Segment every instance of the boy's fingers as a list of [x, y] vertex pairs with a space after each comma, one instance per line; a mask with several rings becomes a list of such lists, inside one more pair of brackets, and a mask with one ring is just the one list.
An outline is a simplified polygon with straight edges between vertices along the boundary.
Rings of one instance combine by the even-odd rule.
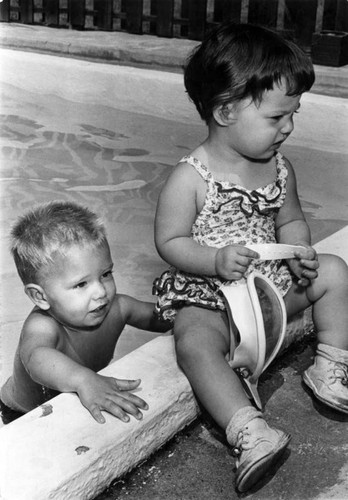
[[127, 398], [128, 401], [137, 408], [142, 408], [140, 409], [146, 410], [149, 408], [147, 404], [144, 400], [133, 394], [129, 394]]
[[130, 420], [129, 414], [135, 417], [136, 419], [141, 420], [143, 416], [139, 409], [135, 405], [128, 401], [122, 401], [122, 409], [119, 404], [114, 401], [108, 400], [105, 406], [105, 410], [117, 417], [121, 419], [122, 421], [127, 422]]
[[116, 388], [117, 389], [121, 391], [126, 391], [133, 390], [139, 386], [141, 382], [141, 380], [140, 379], [134, 380], [114, 379]]
[[108, 396], [109, 401], [113, 404], [115, 404], [120, 407], [124, 410], [131, 414], [135, 415], [135, 413], [139, 412], [139, 408], [143, 410], [147, 410], [148, 406], [146, 402], [142, 399], [135, 395], [131, 393], [120, 393]]
[[101, 412], [99, 407], [95, 404], [94, 404], [89, 408], [87, 408], [90, 412], [92, 416], [98, 423], [103, 424], [105, 423], [105, 419]]

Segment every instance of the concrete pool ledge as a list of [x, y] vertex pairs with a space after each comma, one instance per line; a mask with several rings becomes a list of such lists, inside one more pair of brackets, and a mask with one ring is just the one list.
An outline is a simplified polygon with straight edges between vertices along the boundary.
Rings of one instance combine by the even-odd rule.
[[133, 419], [127, 424], [104, 412], [106, 424], [96, 423], [74, 394], [62, 394], [10, 424], [0, 430], [0, 498], [4, 500], [91, 499], [108, 486], [113, 479], [121, 476], [145, 459], [181, 429], [196, 418], [198, 409], [187, 379], [177, 367], [172, 336], [160, 336], [107, 367], [100, 373], [121, 378], [142, 378], [141, 389], [136, 393], [148, 402], [149, 408], [141, 422]]
[[[102, 425], [95, 422], [74, 394], [62, 394], [0, 430], [0, 499], [5, 500], [45, 500], [49, 499], [74, 500], [91, 500], [115, 479], [119, 478], [145, 460], [178, 432], [193, 421], [199, 415], [199, 409], [187, 379], [177, 365], [172, 335], [161, 335], [110, 365], [100, 372], [104, 375], [130, 379], [141, 378], [142, 384], [137, 394], [148, 402], [149, 408], [140, 422], [133, 419], [127, 424], [104, 412], [107, 422]], [[348, 226], [314, 246], [318, 251], [336, 253], [348, 262], [347, 240]], [[295, 341], [301, 339], [312, 327], [310, 310], [288, 322], [285, 349]]]
[[[0, 430], [0, 496], [1, 500], [45, 500], [49, 499], [74, 500], [92, 499], [114, 480], [122, 476], [147, 458], [198, 416], [199, 410], [188, 381], [176, 364], [173, 336], [160, 336], [113, 363], [99, 373], [120, 378], [142, 378], [141, 390], [136, 393], [148, 402], [149, 410], [144, 413], [143, 421], [136, 421], [133, 417], [128, 425], [104, 412], [106, 423], [102, 425], [95, 422], [79, 401], [76, 395], [63, 393]], [[288, 332], [292, 341], [302, 335], [310, 325], [310, 317], [306, 314], [289, 323]]]

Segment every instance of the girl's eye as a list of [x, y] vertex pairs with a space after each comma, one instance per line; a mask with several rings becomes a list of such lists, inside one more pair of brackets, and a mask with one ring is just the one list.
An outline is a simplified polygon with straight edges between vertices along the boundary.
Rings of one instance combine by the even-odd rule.
[[[287, 115], [277, 115], [270, 118], [275, 121], [280, 121], [284, 116], [288, 116]], [[291, 117], [292, 117], [294, 113], [299, 113], [299, 110], [297, 110], [295, 111], [289, 115]]]

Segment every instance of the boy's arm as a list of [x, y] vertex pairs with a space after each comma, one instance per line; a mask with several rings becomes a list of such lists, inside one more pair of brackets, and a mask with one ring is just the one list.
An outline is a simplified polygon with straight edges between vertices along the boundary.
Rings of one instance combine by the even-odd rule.
[[311, 236], [309, 227], [305, 219], [300, 203], [298, 195], [295, 173], [290, 163], [286, 160], [288, 172], [288, 176], [286, 188], [286, 197], [283, 205], [279, 211], [276, 220], [276, 235], [278, 243], [297, 245], [305, 247], [305, 249], [295, 253], [295, 259], [290, 259], [288, 263], [292, 271], [299, 279], [298, 283], [302, 286], [308, 286], [311, 280], [317, 277], [317, 270], [319, 266], [315, 250], [311, 246]]
[[174, 327], [172, 323], [168, 321], [161, 321], [155, 313], [155, 304], [153, 303], [140, 301], [132, 297], [125, 295], [119, 295], [120, 306], [125, 323], [136, 328], [144, 330], [163, 333]]
[[35, 382], [61, 392], [76, 392], [82, 403], [99, 423], [104, 423], [105, 419], [100, 410], [105, 410], [124, 421], [129, 421], [128, 413], [139, 419], [143, 418], [139, 408], [148, 409], [147, 404], [140, 398], [128, 392], [139, 386], [140, 380], [121, 380], [100, 375], [72, 359], [58, 349], [59, 343], [58, 327], [54, 325], [54, 319], [43, 316], [39, 313], [33, 315], [26, 323], [22, 333], [19, 352], [23, 364], [29, 375]]

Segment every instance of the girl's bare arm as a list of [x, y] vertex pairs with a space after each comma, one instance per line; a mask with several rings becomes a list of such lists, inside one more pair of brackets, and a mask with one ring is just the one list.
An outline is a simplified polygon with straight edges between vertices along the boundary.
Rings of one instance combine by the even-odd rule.
[[283, 205], [279, 211], [276, 220], [276, 233], [278, 243], [293, 244], [300, 244], [311, 245], [311, 237], [309, 227], [306, 221], [299, 201], [296, 179], [294, 171], [290, 163], [286, 160], [286, 164], [288, 169], [288, 176], [286, 188], [286, 197]]
[[191, 238], [191, 228], [199, 212], [198, 199], [203, 197], [206, 187], [204, 182], [197, 172], [188, 164], [179, 164], [168, 179], [160, 195], [157, 210], [155, 222], [155, 243], [160, 256], [168, 263], [183, 271], [194, 274], [212, 276], [218, 275], [227, 280], [238, 280], [243, 276], [252, 259], [258, 257], [257, 253], [245, 247], [238, 245], [231, 245], [221, 248], [200, 245]]
[[197, 187], [204, 182], [196, 171], [188, 164], [179, 164], [170, 175], [159, 197], [155, 221], [155, 241], [158, 252], [163, 259], [170, 264], [184, 271], [197, 274], [215, 275], [215, 257], [218, 249], [211, 247], [203, 247], [191, 239], [191, 229], [197, 215]]
[[317, 270], [319, 266], [316, 252], [311, 246], [311, 240], [310, 229], [305, 219], [300, 203], [298, 195], [295, 174], [290, 163], [287, 161], [288, 172], [287, 189], [286, 198], [284, 204], [280, 210], [276, 220], [276, 234], [278, 243], [296, 244], [306, 248], [295, 253], [295, 258], [287, 261], [293, 273], [299, 278], [298, 283], [302, 286], [308, 286], [313, 278], [314, 280], [318, 275]]

